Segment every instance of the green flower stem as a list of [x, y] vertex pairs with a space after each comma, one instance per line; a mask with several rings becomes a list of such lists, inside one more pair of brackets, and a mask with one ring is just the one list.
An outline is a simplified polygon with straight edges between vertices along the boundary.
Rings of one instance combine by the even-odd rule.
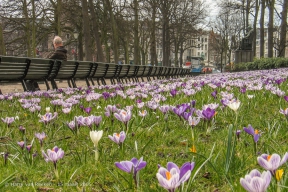
[[97, 147], [95, 147], [95, 161], [97, 162], [99, 158], [99, 155]]

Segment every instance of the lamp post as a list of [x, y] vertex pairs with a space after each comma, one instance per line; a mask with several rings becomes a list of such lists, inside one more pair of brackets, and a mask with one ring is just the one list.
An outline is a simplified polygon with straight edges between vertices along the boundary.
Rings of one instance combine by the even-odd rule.
[[110, 50], [111, 42], [109, 42], [107, 43], [108, 47], [108, 63], [110, 63]]
[[76, 61], [77, 59], [77, 51], [78, 43], [78, 39], [79, 33], [76, 32], [78, 31], [74, 31], [74, 33], [73, 34], [76, 41], [76, 45], [75, 56], [74, 57]]

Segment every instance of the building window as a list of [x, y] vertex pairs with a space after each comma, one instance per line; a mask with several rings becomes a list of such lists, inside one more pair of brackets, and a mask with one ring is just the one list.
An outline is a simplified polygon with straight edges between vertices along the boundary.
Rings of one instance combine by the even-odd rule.
[[205, 38], [205, 42], [207, 42], [207, 38]]
[[200, 37], [198, 37], [198, 41], [200, 41]]
[[207, 50], [207, 43], [205, 46], [205, 50]]
[[200, 56], [200, 52], [198, 52], [198, 56]]
[[200, 44], [198, 44], [198, 50], [200, 50]]

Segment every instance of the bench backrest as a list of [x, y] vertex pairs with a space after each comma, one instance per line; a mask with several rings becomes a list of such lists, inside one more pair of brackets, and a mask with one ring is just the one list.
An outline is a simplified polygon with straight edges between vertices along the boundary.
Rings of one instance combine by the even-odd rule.
[[27, 74], [30, 65], [30, 61], [28, 58], [24, 57], [17, 57], [1, 56], [0, 67], [0, 80], [23, 80]]
[[40, 80], [40, 79], [44, 80], [48, 77], [52, 70], [54, 64], [54, 60], [47, 59], [31, 58], [30, 61], [30, 66], [27, 74], [25, 78], [25, 79], [30, 80]]
[[78, 66], [78, 62], [74, 61], [63, 61], [55, 60], [53, 68], [51, 73], [48, 78], [49, 79], [58, 79], [69, 80], [73, 78], [77, 70]]
[[78, 65], [78, 68], [74, 76], [75, 80], [76, 78], [80, 79], [84, 79], [90, 76], [90, 74], [92, 71], [93, 66], [93, 62], [87, 61], [77, 61]]

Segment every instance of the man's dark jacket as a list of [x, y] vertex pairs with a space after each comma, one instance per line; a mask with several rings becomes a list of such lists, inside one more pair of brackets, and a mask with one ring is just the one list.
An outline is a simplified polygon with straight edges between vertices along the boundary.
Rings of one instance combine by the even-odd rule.
[[49, 59], [54, 59], [67, 61], [67, 51], [63, 46], [59, 46], [59, 48], [58, 46], [53, 54]]

